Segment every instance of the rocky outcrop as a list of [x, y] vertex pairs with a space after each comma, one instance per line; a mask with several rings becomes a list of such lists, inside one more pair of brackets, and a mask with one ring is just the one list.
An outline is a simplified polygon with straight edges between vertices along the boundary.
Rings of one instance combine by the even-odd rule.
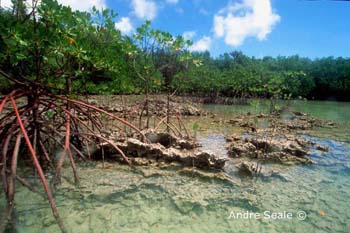
[[332, 128], [337, 127], [337, 124], [331, 121], [323, 120], [315, 118], [304, 113], [298, 112], [294, 112], [290, 113], [281, 113], [278, 115], [271, 114], [269, 115], [262, 114], [254, 115], [250, 113], [246, 115], [242, 115], [235, 118], [227, 120], [226, 123], [245, 128], [249, 129], [254, 132], [258, 130], [263, 131], [281, 131], [285, 132], [300, 131], [311, 130], [318, 127], [327, 128]]
[[280, 180], [288, 182], [288, 179], [282, 175], [280, 171], [278, 171], [270, 169], [263, 165], [256, 162], [254, 162], [244, 161], [236, 165], [237, 168], [240, 175], [247, 176], [258, 176], [262, 178], [279, 178]]
[[239, 173], [250, 176], [257, 175], [261, 175], [262, 173], [262, 166], [256, 163], [249, 162], [245, 161], [244, 161], [235, 166], [238, 168]]
[[231, 137], [229, 139], [228, 152], [229, 156], [234, 158], [241, 157], [248, 157], [254, 159], [259, 159], [271, 161], [275, 161], [283, 163], [310, 163], [312, 162], [309, 156], [309, 151], [310, 147], [324, 151], [327, 149], [313, 143], [303, 138], [290, 135], [281, 135], [277, 137], [266, 137], [262, 138], [255, 136], [246, 137], [238, 138], [235, 136], [233, 141]]
[[[126, 154], [131, 162], [136, 165], [146, 165], [156, 163], [169, 163], [176, 162], [181, 164], [186, 167], [194, 167], [202, 169], [211, 169], [218, 170], [223, 168], [225, 164], [226, 159], [215, 156], [212, 152], [204, 151], [198, 149], [194, 149], [186, 150], [188, 149], [177, 148], [170, 146], [168, 148], [163, 145], [159, 143], [144, 143], [137, 139], [131, 138], [124, 142], [117, 142], [117, 146]], [[108, 144], [101, 144], [100, 146], [102, 147], [106, 158], [112, 158], [117, 160], [122, 161], [122, 159], [116, 152], [112, 146]], [[94, 153], [94, 158], [100, 158], [101, 151], [99, 150]], [[181, 141], [177, 143], [181, 143]]]
[[200, 146], [197, 142], [190, 138], [188, 139], [180, 138], [173, 135], [173, 134], [162, 132], [161, 133], [149, 131], [150, 132], [145, 133], [145, 135], [149, 141], [149, 142], [154, 143], [158, 143], [162, 145], [167, 148], [174, 147], [180, 149], [186, 149], [188, 150], [196, 148]]
[[260, 114], [256, 115], [250, 114], [240, 116], [234, 119], [229, 120], [226, 122], [247, 129], [247, 131], [250, 136], [242, 137], [238, 135], [234, 135], [227, 137], [228, 147], [228, 153], [230, 157], [246, 157], [254, 159], [262, 159], [270, 161], [277, 161], [283, 163], [308, 163], [312, 162], [309, 156], [309, 151], [312, 147], [317, 150], [328, 152], [328, 148], [316, 144], [296, 135], [298, 133], [303, 133], [308, 130], [311, 130], [317, 127], [328, 128], [338, 127], [334, 122], [319, 119], [312, 117], [307, 114], [299, 112], [282, 112], [277, 115], [272, 114], [268, 115]]
[[231, 177], [224, 172], [217, 172], [205, 171], [193, 168], [187, 167], [188, 168], [184, 168], [179, 171], [180, 174], [183, 175], [192, 177], [195, 176], [198, 178], [205, 180], [213, 180], [220, 181], [226, 184], [230, 184], [233, 186], [237, 185], [232, 179]]
[[203, 169], [222, 169], [224, 165], [226, 160], [218, 157], [211, 153], [206, 151], [196, 150], [183, 150], [172, 147], [167, 148], [162, 145], [158, 143], [154, 143], [148, 144], [149, 143], [144, 143], [136, 139], [129, 139], [126, 144], [119, 147], [129, 156], [132, 157], [140, 157], [159, 162], [168, 162], [166, 163], [177, 162], [188, 167], [195, 167]]

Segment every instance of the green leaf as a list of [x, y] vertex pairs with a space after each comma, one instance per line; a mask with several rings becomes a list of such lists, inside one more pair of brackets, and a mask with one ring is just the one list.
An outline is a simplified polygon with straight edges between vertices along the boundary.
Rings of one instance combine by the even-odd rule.
[[23, 46], [28, 46], [28, 43], [27, 42], [22, 40], [18, 40], [19, 44]]
[[195, 122], [192, 127], [193, 130], [196, 131], [199, 129], [199, 124], [196, 122]]
[[54, 111], [49, 110], [45, 112], [45, 116], [50, 120], [52, 119], [54, 115]]
[[24, 54], [17, 53], [16, 56], [17, 60], [23, 60], [27, 58]]

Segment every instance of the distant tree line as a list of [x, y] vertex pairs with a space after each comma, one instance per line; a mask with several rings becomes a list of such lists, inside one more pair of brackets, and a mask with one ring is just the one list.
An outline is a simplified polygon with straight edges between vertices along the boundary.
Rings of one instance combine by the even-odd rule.
[[350, 100], [350, 58], [337, 57], [339, 58], [329, 57], [312, 60], [308, 58], [299, 57], [298, 55], [286, 57], [280, 56], [275, 58], [267, 56], [262, 58], [249, 57], [238, 51], [221, 55], [217, 58], [212, 58], [208, 52], [193, 54], [193, 57], [202, 61], [202, 65], [196, 67], [192, 66], [176, 78], [182, 81], [174, 82], [174, 86], [185, 93], [192, 93], [198, 95], [218, 95], [230, 97], [239, 97], [243, 98], [252, 97], [259, 97], [268, 98], [276, 96], [283, 98], [303, 98], [324, 100], [328, 99], [333, 100]]

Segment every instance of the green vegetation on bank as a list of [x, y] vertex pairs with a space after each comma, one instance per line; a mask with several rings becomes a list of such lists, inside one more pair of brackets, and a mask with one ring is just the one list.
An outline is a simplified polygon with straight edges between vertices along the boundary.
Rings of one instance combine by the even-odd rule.
[[[93, 9], [91, 13], [74, 11], [68, 7], [62, 6], [53, 0], [43, 0], [38, 9], [39, 16], [34, 20], [30, 9], [26, 8], [23, 0], [13, 0], [13, 9], [0, 9], [0, 90], [5, 93], [10, 90], [12, 85], [18, 85], [18, 79], [35, 81], [39, 80], [57, 91], [66, 87], [69, 81], [73, 92], [96, 94], [119, 94], [172, 92], [176, 90], [181, 94], [192, 94], [204, 96], [221, 96], [245, 98], [254, 97], [268, 98], [272, 97], [285, 98], [297, 98], [350, 100], [350, 59], [329, 57], [313, 60], [296, 56], [274, 58], [270, 57], [257, 58], [249, 57], [238, 51], [224, 54], [216, 58], [211, 57], [209, 52], [197, 53], [189, 53], [191, 42], [184, 40], [181, 36], [175, 37], [168, 33], [152, 29], [150, 22], [146, 22], [131, 36], [123, 35], [115, 28], [114, 24], [117, 14], [107, 9], [100, 11]], [[8, 81], [16, 77], [17, 83]]]
[[350, 100], [350, 58], [336, 58], [330, 57], [312, 60], [308, 58], [304, 58], [297, 56], [284, 57], [280, 56], [276, 58], [270, 57], [256, 58], [247, 56], [240, 52], [235, 51], [231, 53], [226, 53], [216, 58], [211, 58], [209, 52], [193, 54], [194, 58], [202, 60], [203, 65], [199, 67], [192, 67], [184, 77], [179, 88], [185, 92], [193, 92], [199, 94], [206, 94], [239, 97], [272, 97], [277, 95], [281, 97], [291, 97], [295, 98], [300, 96], [312, 99], [327, 99]]

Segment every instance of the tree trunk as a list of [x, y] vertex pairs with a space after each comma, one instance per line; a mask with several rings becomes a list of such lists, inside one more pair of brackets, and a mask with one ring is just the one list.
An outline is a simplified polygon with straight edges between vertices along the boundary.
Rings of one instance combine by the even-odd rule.
[[170, 128], [169, 130], [170, 118], [170, 89], [168, 86], [167, 91], [167, 131], [169, 134]]

